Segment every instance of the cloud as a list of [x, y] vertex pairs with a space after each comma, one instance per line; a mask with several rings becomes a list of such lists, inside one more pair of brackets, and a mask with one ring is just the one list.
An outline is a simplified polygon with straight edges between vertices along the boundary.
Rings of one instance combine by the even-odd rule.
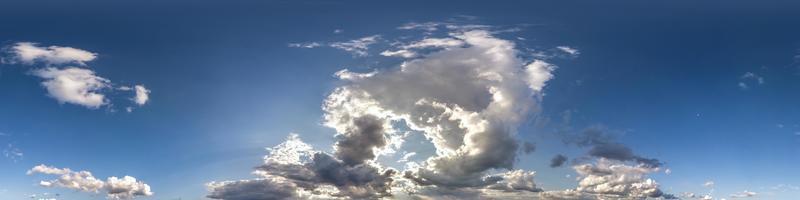
[[549, 166], [552, 168], [560, 167], [561, 166], [567, 161], [567, 157], [563, 155], [559, 154], [552, 158]]
[[254, 174], [259, 175], [259, 179], [231, 181], [213, 182], [207, 184], [210, 191], [209, 198], [230, 200], [247, 199], [303, 199], [315, 196], [332, 197], [365, 198], [374, 198], [388, 195], [389, 186], [395, 171], [391, 169], [381, 169], [372, 163], [365, 163], [355, 162], [347, 163], [328, 154], [314, 151], [311, 146], [301, 141], [296, 134], [290, 134], [286, 141], [270, 149], [270, 154], [265, 157], [263, 165], [256, 167]]
[[[764, 78], [752, 72], [746, 72], [740, 77], [740, 81], [738, 84], [739, 87], [744, 90], [749, 89], [753, 84], [762, 85], [765, 83]], [[749, 82], [750, 84], [747, 83]]]
[[599, 158], [595, 163], [580, 164], [573, 167], [579, 175], [579, 180], [578, 187], [574, 189], [559, 191], [551, 191], [545, 192], [540, 195], [543, 199], [644, 199], [666, 197], [673, 198], [673, 195], [665, 195], [659, 188], [659, 184], [645, 175], [656, 172], [660, 169], [642, 165], [629, 165], [622, 162], [603, 158]]
[[38, 43], [26, 42], [18, 42], [9, 48], [10, 53], [13, 55], [13, 60], [26, 64], [32, 64], [36, 62], [42, 62], [49, 65], [54, 64], [68, 64], [73, 63], [83, 65], [87, 62], [94, 60], [97, 56], [97, 54], [85, 50], [69, 47], [54, 46], [44, 47], [38, 46]]
[[42, 84], [47, 90], [50, 97], [54, 98], [60, 103], [69, 103], [84, 106], [88, 108], [95, 109], [108, 103], [105, 95], [99, 91], [110, 87], [110, 81], [102, 77], [96, 76], [93, 71], [86, 69], [72, 67], [63, 69], [49, 67], [33, 71], [33, 74], [46, 80]]
[[310, 42], [308, 43], [292, 43], [288, 44], [289, 47], [300, 48], [314, 48], [322, 46], [323, 45], [317, 42]]
[[252, 180], [227, 181], [219, 182], [211, 182], [206, 185], [210, 190], [211, 193], [206, 196], [209, 198], [216, 199], [239, 200], [250, 200], [257, 199], [272, 200], [296, 198], [297, 195], [295, 191], [297, 189], [295, 185], [284, 181], [279, 181], [268, 179], [256, 179]]
[[422, 40], [413, 42], [408, 44], [402, 44], [397, 46], [398, 49], [393, 51], [391, 50], [382, 51], [381, 55], [386, 56], [393, 57], [391, 56], [397, 57], [410, 58], [417, 57], [419, 54], [418, 50], [431, 49], [453, 48], [465, 45], [464, 41], [458, 39], [450, 38], [427, 38]]
[[559, 47], [555, 47], [559, 50], [572, 56], [576, 56], [580, 54], [580, 51], [571, 47], [567, 46], [557, 46]]
[[435, 185], [462, 186], [473, 186], [490, 184], [482, 180], [483, 172], [489, 169], [511, 169], [519, 146], [518, 142], [513, 138], [513, 128], [533, 109], [545, 82], [553, 76], [549, 72], [555, 68], [543, 61], [526, 63], [518, 58], [513, 42], [496, 38], [484, 29], [453, 33], [453, 39], [461, 40], [466, 46], [449, 48], [433, 52], [419, 59], [407, 61], [398, 69], [383, 71], [364, 79], [352, 80], [347, 85], [337, 88], [328, 98], [323, 108], [326, 112], [326, 125], [344, 134], [354, 123], [355, 118], [372, 115], [387, 122], [403, 122], [413, 130], [418, 131], [430, 138], [437, 150], [437, 156], [428, 159], [412, 176]]
[[707, 181], [702, 185], [705, 187], [709, 188], [713, 188], [715, 184], [714, 181]]
[[730, 195], [731, 198], [745, 198], [754, 197], [758, 194], [755, 192], [753, 192], [751, 191], [746, 190], [741, 192], [735, 193]]
[[367, 50], [369, 49], [369, 46], [377, 42], [380, 37], [379, 35], [372, 35], [374, 36], [369, 36], [357, 39], [344, 42], [335, 42], [330, 44], [329, 46], [335, 48], [347, 51], [353, 53], [354, 56], [367, 56], [368, 54]]
[[149, 90], [142, 85], [135, 85], [135, 95], [134, 99], [133, 99], [135, 103], [141, 106], [142, 105], [146, 104], [149, 100], [149, 96], [150, 90]]
[[430, 32], [439, 30], [439, 26], [445, 25], [443, 23], [435, 22], [429, 22], [421, 23], [411, 22], [409, 23], [404, 24], [401, 26], [397, 27], [397, 29], [404, 30], [422, 30]]
[[[40, 47], [37, 43], [25, 42], [20, 42], [5, 48], [7, 52], [12, 54], [11, 63], [17, 62], [28, 65], [33, 65], [39, 63], [43, 63], [47, 66], [34, 68], [31, 74], [45, 80], [41, 83], [47, 90], [49, 96], [55, 99], [61, 104], [66, 103], [80, 105], [92, 109], [96, 109], [100, 107], [111, 103], [107, 95], [109, 91], [117, 90], [124, 91], [130, 91], [134, 88], [126, 86], [113, 87], [112, 81], [95, 74], [94, 70], [86, 69], [86, 63], [95, 59], [97, 54], [88, 51], [70, 47], [51, 46], [47, 47]], [[134, 102], [140, 106], [144, 104], [148, 101], [150, 91], [145, 88], [141, 85], [136, 85], [135, 90]], [[77, 64], [81, 67], [69, 66], [62, 66], [68, 64]], [[132, 108], [128, 107], [129, 113]]]
[[23, 152], [18, 148], [17, 148], [12, 144], [8, 144], [4, 150], [3, 149], [3, 154], [6, 158], [12, 160], [10, 161], [16, 162], [22, 159], [24, 156]]
[[[275, 193], [278, 198], [308, 199], [314, 196], [362, 199], [388, 197], [431, 198], [438, 199], [444, 196], [460, 197], [495, 198], [534, 193], [541, 191], [533, 181], [536, 172], [514, 169], [514, 163], [523, 145], [516, 138], [516, 129], [530, 115], [538, 111], [546, 81], [552, 79], [555, 66], [542, 60], [523, 60], [513, 41], [497, 38], [483, 26], [465, 26], [449, 30], [448, 36], [439, 38], [429, 37], [410, 42], [398, 48], [416, 49], [414, 58], [409, 58], [399, 65], [379, 68], [367, 73], [360, 73], [343, 70], [336, 73], [343, 83], [331, 92], [323, 103], [324, 125], [337, 131], [332, 153], [315, 151], [295, 135], [290, 135], [284, 143], [272, 148], [264, 163], [253, 172], [259, 178], [247, 180], [215, 182], [209, 184], [209, 198], [224, 199], [242, 199], [231, 193], [261, 195]], [[379, 165], [377, 158], [397, 151], [407, 134], [419, 134], [429, 141], [435, 149], [435, 154], [419, 162], [411, 162], [403, 172]], [[329, 46], [350, 51], [359, 56], [367, 56], [368, 46], [378, 41], [378, 35], [345, 42], [333, 43]]]
[[524, 142], [522, 147], [522, 151], [526, 154], [530, 154], [534, 152], [536, 149], [536, 145], [534, 143], [528, 142]]
[[28, 175], [38, 174], [53, 175], [59, 175], [58, 179], [52, 180], [40, 181], [40, 185], [46, 187], [61, 187], [86, 192], [94, 193], [103, 192], [107, 194], [107, 199], [130, 199], [141, 196], [150, 196], [154, 193], [150, 190], [150, 186], [130, 176], [125, 176], [121, 178], [112, 176], [103, 181], [94, 177], [90, 171], [73, 171], [67, 168], [59, 168], [43, 165], [39, 165], [34, 167], [27, 172]]

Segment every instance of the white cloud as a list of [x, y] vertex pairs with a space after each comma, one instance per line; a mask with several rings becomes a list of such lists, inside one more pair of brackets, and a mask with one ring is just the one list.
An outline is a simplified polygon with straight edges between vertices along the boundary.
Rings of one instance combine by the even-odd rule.
[[13, 55], [12, 62], [18, 62], [29, 65], [40, 63], [47, 65], [33, 69], [31, 74], [44, 79], [42, 84], [47, 90], [49, 96], [55, 99], [60, 103], [67, 103], [79, 105], [92, 109], [96, 109], [102, 106], [111, 104], [107, 95], [112, 93], [106, 93], [113, 90], [128, 91], [135, 89], [136, 95], [133, 99], [134, 103], [141, 106], [147, 102], [149, 98], [149, 90], [140, 85], [134, 87], [124, 86], [114, 87], [111, 81], [95, 74], [93, 70], [83, 68], [87, 66], [76, 67], [72, 66], [61, 66], [61, 64], [73, 64], [84, 65], [88, 62], [96, 59], [97, 54], [88, 51], [70, 47], [51, 46], [47, 47], [40, 47], [38, 44], [29, 42], [20, 42], [6, 48]]
[[292, 43], [288, 44], [289, 47], [300, 48], [314, 48], [322, 46], [323, 45], [317, 42], [310, 42], [308, 43]]
[[756, 196], [757, 194], [758, 193], [754, 192], [751, 191], [746, 190], [744, 191], [733, 194], [730, 195], [731, 198], [747, 198]]
[[58, 175], [59, 179], [40, 181], [40, 185], [46, 187], [61, 187], [86, 192], [94, 193], [103, 192], [107, 194], [107, 199], [130, 199], [141, 196], [151, 196], [153, 193], [148, 185], [140, 181], [133, 177], [125, 176], [122, 178], [110, 177], [105, 181], [95, 178], [90, 171], [73, 171], [67, 168], [59, 168], [43, 165], [39, 165], [34, 167], [27, 172], [28, 175], [39, 174], [54, 175]]
[[93, 71], [86, 69], [70, 67], [71, 68], [59, 69], [50, 67], [34, 71], [33, 75], [46, 79], [42, 84], [47, 90], [50, 96], [54, 98], [61, 103], [68, 103], [80, 105], [90, 108], [95, 109], [108, 103], [104, 94], [100, 93], [100, 90], [110, 87], [110, 81], [104, 78], [95, 75]]
[[574, 48], [567, 46], [558, 46], [557, 49], [563, 52], [573, 56], [576, 56], [580, 54], [580, 51]]
[[[393, 195], [397, 197], [445, 199], [449, 197], [500, 198], [523, 194], [530, 196], [540, 190], [534, 182], [534, 172], [513, 169], [521, 144], [515, 137], [517, 127], [538, 110], [546, 82], [551, 79], [555, 66], [543, 61], [523, 60], [513, 41], [497, 38], [489, 30], [480, 30], [480, 26], [460, 26], [443, 38], [425, 38], [397, 47], [411, 49], [431, 48], [436, 50], [414, 52], [416, 58], [406, 60], [399, 65], [363, 73], [341, 70], [334, 75], [344, 81], [342, 85], [334, 90], [323, 102], [324, 125], [336, 129], [335, 141], [332, 153], [317, 152], [293, 135], [278, 147], [272, 148], [263, 165], [253, 172], [259, 179], [216, 182], [209, 183], [209, 198], [224, 199], [246, 199], [272, 195], [306, 200], [310, 195], [318, 195], [360, 199], [379, 198]], [[403, 142], [407, 132], [422, 135], [433, 144], [436, 154], [410, 166], [409, 171], [401, 173], [378, 164], [377, 158], [393, 153]], [[366, 56], [369, 45], [377, 41], [378, 35], [341, 43], [334, 43], [329, 46], [350, 51], [359, 56]]]
[[570, 199], [568, 197], [591, 197], [601, 199], [642, 199], [663, 197], [664, 193], [659, 188], [659, 184], [645, 175], [659, 171], [659, 169], [641, 164], [637, 165], [628, 165], [623, 162], [600, 158], [593, 164], [585, 164], [577, 165], [573, 167], [579, 175], [579, 180], [578, 187], [572, 190], [544, 192], [541, 197], [548, 199]]
[[413, 42], [409, 44], [398, 45], [398, 50], [387, 50], [382, 52], [381, 55], [386, 56], [390, 56], [408, 58], [416, 57], [419, 53], [415, 50], [422, 49], [429, 49], [433, 48], [437, 49], [442, 48], [450, 48], [462, 46], [465, 44], [462, 40], [451, 38], [427, 38], [422, 40]]
[[94, 60], [98, 54], [84, 50], [70, 47], [51, 46], [47, 47], [40, 47], [38, 44], [29, 42], [19, 42], [11, 47], [11, 51], [14, 55], [15, 60], [19, 61], [25, 64], [32, 64], [37, 61], [39, 61], [48, 64], [63, 64], [74, 63], [82, 65], [86, 62]]
[[[752, 72], [746, 72], [740, 77], [740, 81], [738, 84], [739, 87], [744, 90], [749, 89], [752, 85], [756, 84], [759, 85], [763, 85], [765, 82], [763, 77], [756, 74]], [[748, 82], [752, 82], [749, 85]]]
[[415, 30], [434, 31], [438, 30], [439, 25], [440, 26], [445, 24], [441, 23], [435, 22], [430, 22], [420, 23], [410, 22], [412, 23], [407, 23], [401, 26], [397, 27], [397, 29], [404, 30]]
[[151, 91], [146, 88], [142, 85], [135, 85], [134, 87], [135, 89], [135, 93], [134, 102], [140, 106], [146, 104], [149, 100], [149, 94]]
[[380, 37], [379, 35], [372, 35], [374, 36], [369, 36], [357, 39], [344, 42], [335, 42], [330, 44], [331, 47], [344, 50], [352, 53], [356, 56], [367, 56], [368, 52], [369, 46], [377, 42]]

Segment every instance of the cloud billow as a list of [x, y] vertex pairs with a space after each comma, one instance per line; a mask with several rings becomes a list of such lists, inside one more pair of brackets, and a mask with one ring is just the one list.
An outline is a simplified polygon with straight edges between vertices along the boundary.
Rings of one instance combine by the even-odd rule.
[[[519, 153], [532, 153], [536, 147], [531, 143], [522, 143], [516, 138], [517, 127], [531, 115], [539, 111], [546, 83], [552, 78], [555, 66], [543, 60], [524, 60], [515, 42], [496, 37], [488, 26], [459, 26], [452, 24], [439, 25], [432, 23], [428, 31], [447, 30], [446, 37], [426, 37], [412, 42], [391, 44], [393, 49], [383, 50], [382, 55], [405, 59], [399, 66], [380, 68], [362, 73], [344, 69], [334, 74], [342, 83], [326, 97], [322, 105], [324, 125], [336, 130], [333, 152], [320, 152], [301, 141], [297, 134], [290, 135], [285, 142], [273, 148], [253, 173], [257, 179], [208, 182], [209, 198], [233, 200], [246, 199], [370, 199], [388, 197], [402, 199], [498, 199], [527, 197], [532, 198], [564, 194], [557, 190], [544, 194], [534, 180], [535, 172], [513, 168]], [[586, 179], [628, 177], [633, 178], [616, 184], [645, 196], [657, 196], [660, 191], [652, 180], [644, 177], [655, 168], [627, 165], [603, 158], [593, 169], [610, 171], [606, 174], [597, 174], [590, 171], [579, 172]], [[400, 170], [381, 165], [377, 159], [397, 151], [408, 134], [420, 134], [430, 142], [435, 150], [431, 156], [417, 161], [408, 161], [409, 155], [424, 155], [414, 152], [404, 152], [405, 169]], [[347, 51], [358, 50], [358, 55], [371, 55], [366, 43], [349, 48], [337, 47]], [[590, 192], [603, 192], [602, 188], [584, 185], [575, 192], [586, 195]], [[558, 157], [553, 160], [555, 168], [566, 162], [566, 157]], [[633, 159], [623, 156], [616, 159], [637, 161], [635, 154]], [[610, 165], [627, 167], [625, 171], [614, 171], [619, 169]], [[380, 41], [358, 39], [372, 44]], [[600, 143], [589, 142], [585, 145], [600, 146]], [[598, 149], [598, 155], [606, 153]]]

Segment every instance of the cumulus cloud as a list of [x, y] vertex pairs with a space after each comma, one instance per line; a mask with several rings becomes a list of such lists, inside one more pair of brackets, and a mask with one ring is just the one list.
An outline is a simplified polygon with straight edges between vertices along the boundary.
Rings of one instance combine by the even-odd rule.
[[63, 69], [49, 67], [34, 71], [34, 75], [46, 80], [41, 84], [47, 89], [49, 96], [55, 99], [60, 103], [68, 103], [85, 106], [85, 107], [95, 109], [108, 103], [105, 95], [100, 92], [103, 89], [110, 87], [110, 80], [97, 76], [93, 71], [86, 69], [72, 67]]
[[146, 104], [149, 100], [149, 98], [150, 90], [149, 90], [142, 85], [135, 85], [134, 90], [135, 88], [135, 94], [134, 99], [133, 99], [135, 103], [141, 106], [142, 105]]
[[580, 164], [573, 167], [579, 175], [579, 180], [578, 187], [574, 189], [559, 191], [549, 191], [543, 193], [539, 196], [545, 199], [627, 199], [670, 198], [674, 197], [671, 195], [665, 195], [659, 188], [659, 184], [645, 175], [656, 172], [660, 169], [642, 165], [631, 165], [618, 161], [603, 158], [599, 158], [595, 163]]
[[352, 80], [347, 85], [337, 88], [326, 100], [325, 107], [327, 125], [342, 133], [354, 126], [354, 119], [371, 115], [383, 120], [385, 125], [391, 122], [403, 122], [413, 130], [420, 132], [432, 141], [437, 151], [437, 156], [428, 159], [412, 175], [424, 182], [437, 185], [458, 186], [472, 186], [492, 184], [483, 180], [483, 172], [489, 169], [511, 169], [519, 146], [513, 136], [515, 127], [531, 110], [535, 109], [545, 82], [553, 76], [549, 73], [554, 67], [541, 61], [526, 63], [519, 58], [512, 42], [493, 37], [487, 30], [474, 30], [452, 34], [454, 39], [459, 39], [466, 46], [447, 48], [430, 53], [422, 58], [407, 61], [397, 69], [385, 71], [364, 79]]
[[[253, 173], [259, 176], [259, 179], [215, 182], [207, 184], [210, 193], [207, 197], [217, 199], [237, 200], [242, 199], [288, 199], [322, 197], [374, 198], [388, 195], [390, 185], [395, 171], [391, 169], [382, 169], [372, 163], [364, 163], [363, 160], [346, 162], [326, 153], [314, 151], [311, 146], [301, 141], [296, 134], [291, 134], [286, 141], [270, 149], [270, 154], [265, 157], [263, 165], [257, 167]], [[356, 159], [351, 157], [343, 156], [347, 158]]]
[[[258, 179], [209, 183], [209, 197], [219, 199], [247, 199], [252, 197], [232, 196], [234, 190], [238, 194], [265, 195], [272, 192], [279, 198], [307, 198], [311, 195], [353, 198], [375, 198], [398, 195], [419, 198], [437, 198], [443, 195], [460, 197], [464, 194], [476, 194], [481, 197], [540, 192], [534, 181], [535, 172], [513, 169], [522, 145], [515, 137], [516, 129], [529, 115], [538, 111], [546, 81], [552, 79], [555, 66], [542, 60], [523, 60], [514, 42], [496, 37], [483, 26], [460, 26], [441, 38], [429, 37], [405, 44], [400, 49], [426, 49], [399, 65], [361, 74], [343, 69], [335, 74], [342, 80], [342, 85], [334, 89], [323, 103], [324, 125], [336, 130], [335, 141], [332, 153], [314, 151], [295, 135], [289, 137], [286, 142], [272, 149], [264, 164], [255, 168]], [[405, 137], [404, 132], [423, 135], [435, 147], [435, 154], [401, 172], [378, 165], [376, 159], [398, 148]], [[332, 47], [343, 49], [366, 57], [368, 46], [378, 41], [378, 35], [340, 43], [331, 43]]]
[[36, 43], [28, 42], [18, 42], [8, 49], [13, 56], [12, 60], [24, 63], [25, 64], [32, 64], [36, 62], [41, 62], [47, 64], [67, 64], [71, 63], [83, 65], [87, 62], [94, 60], [97, 56], [97, 54], [85, 50], [69, 47], [54, 46], [44, 47], [40, 46]]
[[96, 193], [105, 192], [108, 199], [130, 199], [142, 196], [151, 196], [153, 193], [148, 185], [130, 176], [125, 176], [121, 178], [112, 176], [103, 181], [93, 176], [91, 172], [87, 171], [73, 171], [68, 168], [59, 168], [43, 165], [39, 165], [34, 167], [27, 172], [28, 175], [38, 174], [53, 175], [58, 175], [59, 179], [40, 181], [40, 185], [46, 187], [61, 187], [85, 192]]
[[[141, 85], [137, 85], [133, 87], [125, 86], [114, 87], [110, 80], [97, 75], [93, 70], [87, 69], [86, 62], [92, 61], [97, 58], [97, 53], [93, 53], [88, 51], [70, 47], [52, 46], [46, 47], [38, 46], [38, 44], [29, 42], [20, 42], [5, 48], [6, 52], [11, 54], [10, 63], [19, 63], [27, 65], [45, 64], [45, 66], [38, 66], [32, 70], [31, 74], [45, 80], [41, 83], [47, 90], [49, 96], [55, 99], [60, 103], [68, 103], [83, 106], [92, 109], [96, 109], [102, 106], [111, 104], [108, 94], [113, 90], [129, 91], [135, 89], [134, 103], [140, 106], [144, 104], [148, 101], [150, 91]], [[128, 107], [129, 111], [133, 108]]]

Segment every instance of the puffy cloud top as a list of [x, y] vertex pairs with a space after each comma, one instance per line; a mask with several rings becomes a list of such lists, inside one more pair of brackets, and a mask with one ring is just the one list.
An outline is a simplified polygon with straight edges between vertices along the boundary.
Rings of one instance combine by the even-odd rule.
[[112, 176], [103, 181], [94, 177], [90, 171], [73, 171], [68, 168], [60, 168], [44, 165], [39, 165], [34, 167], [27, 172], [28, 175], [38, 174], [55, 175], [59, 175], [59, 179], [41, 181], [39, 185], [46, 187], [62, 187], [79, 191], [96, 193], [103, 192], [107, 194], [107, 199], [130, 199], [141, 196], [149, 196], [153, 195], [150, 186], [130, 176], [125, 176], [121, 178]]

